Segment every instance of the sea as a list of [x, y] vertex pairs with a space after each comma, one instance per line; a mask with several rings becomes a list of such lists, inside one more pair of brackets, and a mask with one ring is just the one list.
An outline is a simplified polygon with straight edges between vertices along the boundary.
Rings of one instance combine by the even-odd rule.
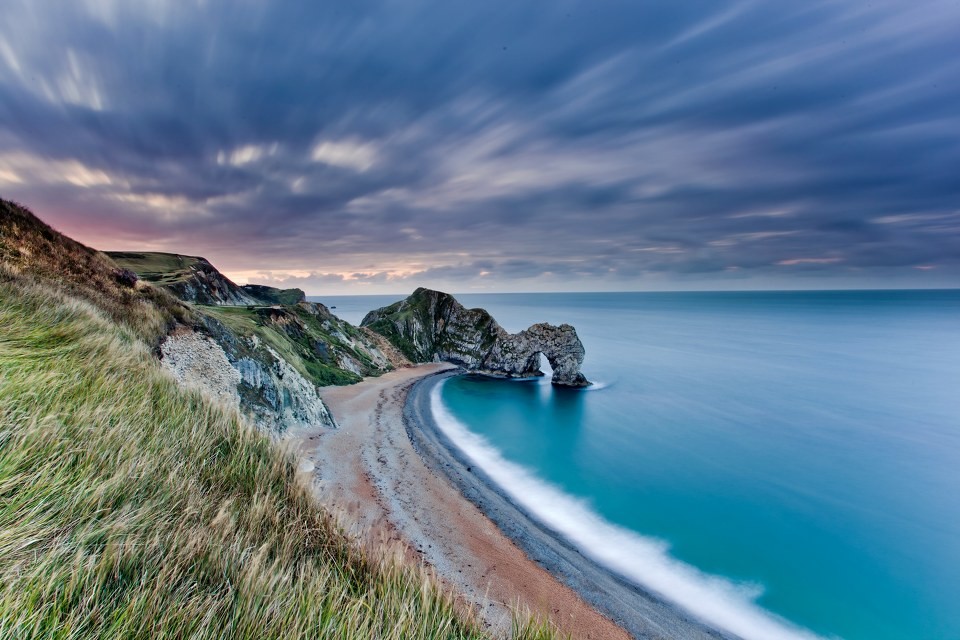
[[[486, 308], [508, 331], [516, 332], [536, 322], [573, 323], [587, 351], [583, 371], [595, 384], [584, 391], [551, 387], [549, 376], [529, 381], [504, 381], [466, 375], [448, 379], [434, 390], [433, 409], [440, 428], [520, 506], [591, 559], [715, 626], [748, 639], [841, 638], [849, 640], [960, 640], [960, 290], [896, 291], [466, 294], [456, 296], [465, 306]], [[319, 297], [342, 318], [358, 324], [364, 313], [403, 296]]]

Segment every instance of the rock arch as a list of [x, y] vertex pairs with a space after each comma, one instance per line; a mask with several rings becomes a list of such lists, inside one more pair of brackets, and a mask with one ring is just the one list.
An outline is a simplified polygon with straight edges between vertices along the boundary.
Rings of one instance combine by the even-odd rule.
[[584, 387], [590, 384], [580, 370], [586, 352], [573, 326], [567, 324], [556, 326], [545, 323], [536, 324], [516, 334], [509, 334], [484, 309], [466, 309], [449, 294], [420, 288], [405, 300], [371, 312], [362, 321], [361, 325], [381, 334], [413, 361], [422, 362], [433, 360], [452, 362], [472, 371], [502, 377], [531, 377], [541, 375], [539, 354], [544, 354], [554, 371], [552, 381], [557, 386]]

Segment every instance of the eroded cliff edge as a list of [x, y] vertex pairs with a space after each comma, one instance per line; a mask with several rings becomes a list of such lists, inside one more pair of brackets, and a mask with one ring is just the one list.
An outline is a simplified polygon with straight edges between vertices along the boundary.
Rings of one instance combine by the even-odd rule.
[[[136, 254], [129, 252], [110, 254], [123, 257], [121, 266], [131, 271], [133, 278], [150, 276], [150, 285], [164, 289], [189, 304], [191, 322], [176, 325], [162, 338], [158, 352], [162, 364], [181, 382], [198, 388], [247, 414], [263, 431], [274, 434], [321, 425], [332, 427], [336, 425], [319, 395], [318, 387], [357, 383], [364, 377], [380, 375], [406, 362], [383, 347], [383, 337], [355, 327], [333, 315], [323, 304], [307, 301], [301, 289], [282, 290], [260, 285], [236, 286], [206, 260], [173, 254]], [[183, 264], [193, 265], [184, 273]], [[197, 276], [200, 264], [204, 277]]]
[[585, 355], [585, 350], [574, 328], [567, 324], [556, 326], [545, 323], [536, 324], [521, 332], [510, 334], [484, 309], [467, 309], [449, 294], [420, 287], [404, 301], [369, 312], [360, 325], [383, 335], [413, 362], [445, 361], [460, 365], [469, 370], [493, 376], [523, 378], [543, 375], [539, 368], [541, 352], [553, 368], [552, 384], [569, 387], [584, 387], [591, 384], [580, 371]]

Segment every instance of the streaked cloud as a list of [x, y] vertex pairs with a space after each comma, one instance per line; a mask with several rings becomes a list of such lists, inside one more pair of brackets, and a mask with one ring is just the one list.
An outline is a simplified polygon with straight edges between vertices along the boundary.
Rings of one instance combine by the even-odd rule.
[[822, 257], [820, 258], [795, 258], [778, 261], [777, 264], [783, 266], [808, 265], [823, 265], [834, 264], [842, 261], [842, 258], [836, 257]]
[[312, 291], [403, 291], [419, 284], [462, 290], [603, 289], [852, 286], [946, 286], [960, 281], [960, 111], [960, 5], [944, 0], [908, 4], [891, 0], [855, 5], [818, 0], [797, 4], [760, 0], [650, 4], [613, 0], [456, 5], [436, 0], [413, 0], [404, 4], [366, 0], [346, 4], [203, 1], [9, 0], [0, 29], [0, 195], [24, 202], [66, 232], [103, 249], [150, 248], [205, 255], [239, 279], [302, 287]]
[[217, 152], [217, 164], [222, 165], [227, 164], [235, 166], [242, 166], [257, 161], [266, 156], [270, 156], [275, 155], [279, 146], [277, 142], [270, 145], [259, 145], [249, 144], [238, 147], [228, 152], [222, 150]]
[[367, 171], [375, 164], [377, 158], [376, 147], [372, 144], [353, 141], [321, 141], [314, 146], [311, 153], [311, 157], [313, 161], [331, 165], [353, 169], [360, 172]]

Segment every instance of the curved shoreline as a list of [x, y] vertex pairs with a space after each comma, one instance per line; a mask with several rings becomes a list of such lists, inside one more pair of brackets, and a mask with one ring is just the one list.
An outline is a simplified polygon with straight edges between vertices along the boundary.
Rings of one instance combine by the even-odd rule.
[[585, 557], [581, 553], [538, 522], [535, 517], [513, 503], [482, 469], [475, 467], [438, 426], [431, 410], [431, 391], [441, 381], [461, 372], [448, 370], [421, 378], [410, 387], [403, 410], [404, 427], [415, 450], [431, 470], [443, 476], [469, 501], [473, 504], [531, 559], [576, 593], [585, 601], [636, 638], [673, 638], [679, 640], [723, 639], [733, 640], [737, 637], [710, 628], [674, 605], [630, 582]]
[[442, 473], [434, 470], [415, 448], [405, 427], [404, 410], [410, 388], [424, 376], [456, 368], [447, 363], [430, 363], [396, 370], [351, 386], [322, 388], [321, 394], [339, 428], [319, 427], [288, 434], [287, 442], [301, 457], [300, 474], [312, 485], [315, 496], [341, 518], [342, 525], [377, 554], [388, 548], [399, 552], [411, 562], [423, 562], [494, 637], [509, 638], [515, 615], [524, 620], [526, 612], [555, 624], [564, 635], [589, 640], [629, 640], [629, 633], [592, 607], [583, 598], [530, 558]]

